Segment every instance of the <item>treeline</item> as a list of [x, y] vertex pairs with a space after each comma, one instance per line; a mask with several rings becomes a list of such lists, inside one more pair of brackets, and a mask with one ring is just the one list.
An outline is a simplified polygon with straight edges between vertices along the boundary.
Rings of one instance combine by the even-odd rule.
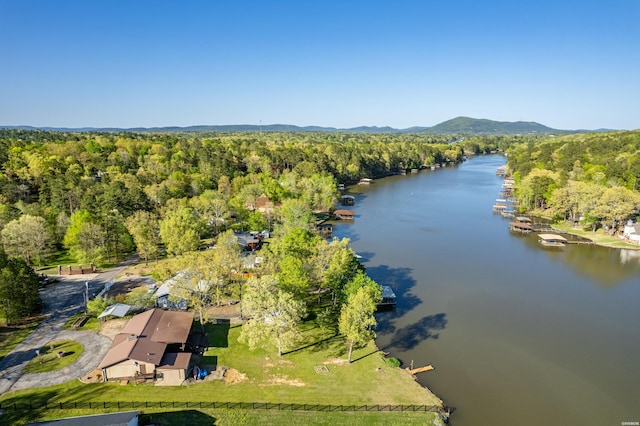
[[[497, 143], [478, 140], [452, 144], [450, 136], [382, 134], [376, 135], [330, 133], [240, 133], [218, 134], [194, 133], [141, 134], [129, 133], [71, 133], [12, 130], [0, 130], [0, 227], [4, 249], [12, 256], [21, 256], [30, 263], [41, 264], [52, 246], [69, 249], [78, 262], [99, 262], [117, 259], [140, 243], [141, 224], [160, 225], [161, 221], [171, 219], [176, 226], [166, 226], [154, 243], [164, 242], [172, 254], [191, 250], [200, 238], [214, 235], [232, 219], [253, 230], [267, 227], [279, 219], [257, 211], [256, 205], [262, 195], [277, 206], [288, 199], [302, 200], [312, 211], [329, 209], [335, 200], [337, 182], [350, 183], [364, 177], [379, 177], [395, 173], [402, 168], [414, 168], [436, 163], [461, 161], [465, 152], [484, 152], [497, 148]], [[186, 230], [179, 223], [190, 222], [191, 241], [183, 247], [170, 241], [170, 229]], [[144, 253], [153, 257], [154, 249], [146, 249]]]
[[[115, 262], [135, 250], [147, 261], [165, 254], [191, 260], [206, 238], [208, 245], [225, 230], [276, 230], [283, 242], [272, 244], [265, 269], [277, 275], [281, 288], [294, 294], [306, 294], [310, 287], [348, 288], [347, 283], [356, 277], [343, 273], [336, 279], [330, 271], [344, 267], [356, 272], [345, 246], [326, 246], [310, 234], [315, 212], [331, 210], [336, 202], [338, 182], [351, 183], [365, 177], [376, 178], [396, 173], [401, 169], [418, 168], [435, 163], [461, 162], [465, 154], [489, 152], [506, 147], [514, 138], [462, 138], [454, 136], [395, 134], [301, 133], [73, 133], [0, 129], [0, 238], [7, 258], [20, 259], [26, 265], [45, 265], [54, 254], [68, 253], [80, 264]], [[209, 255], [200, 265], [210, 264], [211, 279], [221, 288], [238, 281], [229, 275], [229, 256], [217, 262]], [[14, 296], [13, 281], [2, 278], [0, 282], [0, 297], [4, 303]], [[34, 313], [37, 304], [28, 303], [28, 309], [14, 310], [20, 316]], [[202, 303], [219, 300], [220, 293], [202, 295]], [[24, 287], [37, 299], [37, 284]], [[191, 298], [190, 306], [197, 307], [197, 298]], [[8, 319], [14, 311], [0, 313]], [[325, 270], [319, 271], [316, 265], [324, 265]]]
[[566, 220], [592, 230], [605, 227], [613, 234], [629, 219], [637, 215], [640, 204], [640, 182], [640, 131], [623, 131], [619, 132], [587, 133], [558, 137], [549, 137], [538, 143], [523, 143], [514, 145], [508, 149], [508, 167], [516, 179], [517, 196], [521, 209], [560, 220]]

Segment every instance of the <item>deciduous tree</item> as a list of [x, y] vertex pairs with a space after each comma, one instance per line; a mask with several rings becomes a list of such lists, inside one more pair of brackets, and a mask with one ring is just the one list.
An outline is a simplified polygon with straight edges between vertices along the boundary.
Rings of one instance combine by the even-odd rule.
[[47, 229], [45, 220], [40, 216], [23, 215], [19, 219], [10, 221], [3, 229], [1, 233], [3, 246], [6, 253], [10, 256], [22, 257], [27, 263], [31, 264], [34, 259], [38, 264], [48, 250], [51, 239]]
[[145, 211], [136, 211], [133, 215], [126, 219], [125, 224], [129, 232], [132, 236], [136, 245], [138, 252], [148, 266], [149, 257], [158, 256], [158, 246], [160, 242], [159, 227], [159, 223], [156, 216], [152, 213]]
[[191, 208], [185, 206], [181, 206], [174, 210], [168, 212], [166, 218], [160, 222], [160, 236], [167, 249], [167, 252], [174, 255], [178, 255], [190, 251], [196, 250], [199, 244], [199, 236], [198, 232], [199, 226], [198, 219]]
[[39, 280], [37, 275], [24, 259], [16, 258], [9, 258], [4, 252], [0, 251], [0, 315], [4, 318], [5, 322], [9, 325], [38, 312], [40, 308], [39, 285]]
[[265, 275], [259, 278], [250, 278], [247, 283], [245, 293], [241, 302], [245, 314], [250, 318], [243, 326], [239, 340], [248, 344], [251, 349], [267, 344], [275, 344], [278, 349], [278, 356], [282, 356], [284, 350], [292, 345], [299, 337], [298, 326], [305, 311], [305, 303], [298, 300], [291, 294], [279, 288], [277, 280], [274, 276]]
[[375, 338], [375, 332], [373, 329], [377, 324], [374, 314], [377, 302], [372, 293], [367, 287], [360, 287], [355, 292], [350, 294], [346, 302], [342, 307], [339, 322], [339, 331], [346, 339], [349, 347], [348, 362], [352, 362], [352, 352], [354, 345], [364, 344]]

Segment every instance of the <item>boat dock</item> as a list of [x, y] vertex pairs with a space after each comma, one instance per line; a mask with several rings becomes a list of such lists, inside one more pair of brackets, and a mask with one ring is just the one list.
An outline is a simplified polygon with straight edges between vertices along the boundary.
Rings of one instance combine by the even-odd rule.
[[410, 369], [409, 372], [413, 375], [423, 372], [430, 371], [434, 370], [434, 367], [432, 365], [428, 365], [426, 366], [421, 367], [414, 369]]
[[396, 296], [390, 286], [382, 286], [382, 300], [377, 305], [378, 310], [389, 310], [395, 308], [396, 304]]

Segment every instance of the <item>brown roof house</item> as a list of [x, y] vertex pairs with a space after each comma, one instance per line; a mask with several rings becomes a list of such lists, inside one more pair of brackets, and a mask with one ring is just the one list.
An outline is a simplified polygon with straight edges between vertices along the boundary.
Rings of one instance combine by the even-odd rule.
[[156, 308], [134, 316], [127, 324], [121, 333], [116, 335], [109, 350], [98, 367], [102, 370], [104, 381], [130, 379], [163, 379], [167, 382], [179, 384], [186, 378], [192, 354], [185, 351], [194, 315], [189, 312], [166, 311]]

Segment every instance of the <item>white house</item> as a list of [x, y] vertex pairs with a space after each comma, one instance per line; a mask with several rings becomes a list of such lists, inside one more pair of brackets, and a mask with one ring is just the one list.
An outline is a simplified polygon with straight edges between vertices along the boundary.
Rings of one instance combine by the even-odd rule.
[[624, 238], [633, 243], [640, 245], [640, 223], [633, 223], [630, 219], [625, 225], [623, 230], [623, 234]]

